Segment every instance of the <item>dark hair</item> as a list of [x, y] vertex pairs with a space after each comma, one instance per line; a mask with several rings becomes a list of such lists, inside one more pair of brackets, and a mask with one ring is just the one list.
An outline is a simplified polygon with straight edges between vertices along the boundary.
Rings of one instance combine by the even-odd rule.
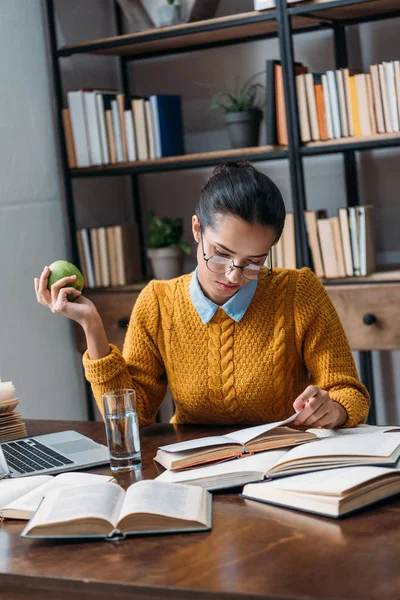
[[247, 161], [227, 162], [218, 164], [202, 189], [196, 209], [196, 213], [203, 229], [209, 227], [214, 229], [217, 214], [238, 217], [247, 223], [264, 225], [274, 227], [277, 233], [276, 242], [281, 237], [286, 214], [285, 206], [279, 189], [269, 177], [256, 169]]

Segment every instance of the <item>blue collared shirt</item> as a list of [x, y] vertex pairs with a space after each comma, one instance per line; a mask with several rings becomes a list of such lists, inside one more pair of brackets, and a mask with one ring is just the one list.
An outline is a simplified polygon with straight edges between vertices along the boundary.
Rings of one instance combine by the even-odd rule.
[[[226, 303], [221, 306], [225, 313], [235, 321], [239, 322], [246, 312], [254, 296], [257, 287], [258, 279], [250, 281], [244, 286], [239, 289]], [[197, 267], [192, 276], [190, 284], [190, 293], [193, 304], [197, 311], [203, 324], [207, 324], [213, 317], [220, 305], [218, 305], [204, 295], [198, 280], [198, 269]]]

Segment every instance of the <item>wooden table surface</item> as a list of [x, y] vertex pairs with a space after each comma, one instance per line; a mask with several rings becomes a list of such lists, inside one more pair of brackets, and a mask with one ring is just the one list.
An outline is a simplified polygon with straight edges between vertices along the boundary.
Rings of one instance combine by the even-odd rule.
[[[213, 494], [213, 531], [207, 532], [137, 537], [116, 542], [96, 541], [23, 540], [19, 536], [26, 522], [9, 520], [0, 524], [0, 598], [6, 600], [41, 599], [46, 591], [50, 600], [77, 600], [93, 598], [177, 599], [194, 600], [207, 598], [218, 599], [351, 599], [398, 600], [400, 596], [400, 500], [392, 499], [366, 511], [339, 521], [240, 499], [237, 491]], [[201, 436], [227, 432], [228, 428], [178, 427], [163, 424], [152, 426], [141, 431], [143, 478], [152, 478], [158, 474], [153, 458], [159, 445]], [[74, 429], [105, 444], [103, 423], [27, 420], [29, 435]], [[134, 479], [126, 478], [119, 481], [126, 487]], [[109, 473], [108, 468], [97, 468], [92, 472]]]

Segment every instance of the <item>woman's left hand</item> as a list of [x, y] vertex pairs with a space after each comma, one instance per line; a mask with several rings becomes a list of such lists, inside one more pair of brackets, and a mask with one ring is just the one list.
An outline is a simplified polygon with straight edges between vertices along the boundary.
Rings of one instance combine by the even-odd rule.
[[301, 414], [296, 419], [292, 424], [316, 428], [315, 427], [333, 428], [344, 424], [348, 417], [346, 409], [341, 405], [331, 399], [327, 391], [313, 385], [309, 385], [302, 394], [297, 397], [293, 404], [293, 406], [296, 412], [302, 410]]

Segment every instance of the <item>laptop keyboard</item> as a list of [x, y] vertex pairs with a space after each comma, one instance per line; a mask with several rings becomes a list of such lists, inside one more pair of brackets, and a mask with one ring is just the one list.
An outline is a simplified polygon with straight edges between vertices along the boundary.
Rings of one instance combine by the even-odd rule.
[[33, 439], [4, 443], [1, 445], [6, 461], [9, 467], [21, 473], [32, 473], [45, 470], [56, 467], [61, 467], [65, 465], [74, 464], [74, 462], [50, 448]]

